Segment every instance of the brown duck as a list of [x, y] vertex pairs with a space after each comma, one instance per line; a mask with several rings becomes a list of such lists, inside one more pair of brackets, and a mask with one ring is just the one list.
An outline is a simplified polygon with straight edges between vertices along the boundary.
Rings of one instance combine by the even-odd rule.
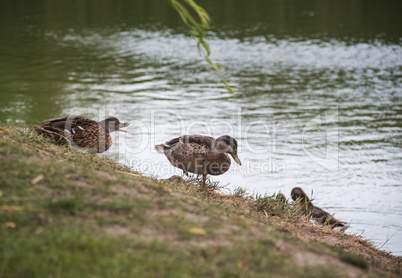
[[127, 132], [121, 128], [129, 126], [129, 123], [121, 123], [116, 117], [111, 117], [99, 122], [93, 120], [85, 117], [72, 115], [70, 116], [52, 119], [47, 120], [40, 124], [33, 126], [34, 130], [38, 133], [46, 137], [54, 139], [58, 145], [69, 145], [70, 147], [82, 149], [90, 153], [101, 153], [109, 149], [112, 144], [112, 139], [109, 133], [116, 131], [120, 131]]
[[237, 155], [237, 149], [238, 145], [235, 139], [227, 135], [222, 136], [216, 139], [210, 136], [196, 135], [185, 135], [166, 142], [166, 143], [155, 146], [155, 150], [160, 153], [164, 153], [172, 165], [183, 170], [183, 171], [187, 176], [189, 172], [203, 175], [203, 185], [205, 185], [207, 175], [220, 175], [224, 173], [230, 168], [231, 161], [228, 155], [229, 153], [237, 164], [242, 165]]
[[329, 225], [334, 229], [344, 231], [349, 227], [343, 221], [338, 220], [328, 213], [322, 209], [318, 207], [314, 206], [304, 191], [300, 187], [296, 187], [292, 189], [291, 194], [292, 199], [295, 201], [299, 200], [300, 203], [303, 207], [302, 213], [308, 216], [310, 216], [320, 224], [325, 224]]

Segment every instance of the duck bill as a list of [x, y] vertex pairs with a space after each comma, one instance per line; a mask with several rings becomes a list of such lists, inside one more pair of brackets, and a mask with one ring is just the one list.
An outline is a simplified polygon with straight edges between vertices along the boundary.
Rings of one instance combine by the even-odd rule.
[[130, 125], [130, 123], [120, 123], [119, 125], [119, 129], [117, 129], [117, 131], [126, 132], [128, 131], [122, 129], [120, 128], [124, 128]]
[[241, 165], [241, 162], [237, 155], [237, 153], [233, 152], [230, 153], [234, 160], [237, 164]]

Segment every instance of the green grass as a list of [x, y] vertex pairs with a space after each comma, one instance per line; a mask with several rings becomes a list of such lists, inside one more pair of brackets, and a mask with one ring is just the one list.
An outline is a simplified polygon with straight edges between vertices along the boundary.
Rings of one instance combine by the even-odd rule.
[[[12, 127], [0, 126], [0, 130], [9, 127], [10, 131], [0, 132], [0, 250], [0, 277], [272, 277], [339, 277], [342, 273], [347, 274], [340, 262], [345, 261], [360, 268], [367, 269], [360, 261], [335, 251], [330, 247], [302, 241], [273, 224], [279, 216], [290, 221], [295, 213], [287, 206], [270, 197], [255, 201], [248, 198], [243, 191], [230, 195], [223, 195], [201, 189], [193, 183], [163, 183], [137, 174], [111, 160], [57, 146], [45, 139]], [[299, 263], [295, 258], [296, 253], [310, 254], [309, 249], [314, 249], [333, 259], [331, 263], [322, 265]], [[267, 219], [262, 210], [277, 218]], [[42, 174], [42, 179], [32, 182]], [[292, 220], [299, 221], [298, 215]]]
[[362, 256], [353, 252], [346, 252], [344, 249], [340, 248], [338, 250], [339, 257], [340, 257], [342, 261], [346, 262], [366, 270], [369, 268], [369, 265], [366, 259]]

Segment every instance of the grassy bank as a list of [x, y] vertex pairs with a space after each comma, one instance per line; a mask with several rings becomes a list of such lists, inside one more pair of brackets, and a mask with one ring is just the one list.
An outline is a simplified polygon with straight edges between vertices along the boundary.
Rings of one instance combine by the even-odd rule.
[[274, 198], [256, 199], [245, 195], [241, 190], [227, 195], [204, 189], [191, 182], [162, 182], [133, 173], [127, 168], [107, 159], [57, 146], [42, 138], [11, 126], [0, 125], [0, 255], [0, 277], [272, 277], [367, 277], [398, 277], [401, 273], [401, 259], [376, 249], [368, 242], [361, 238], [342, 234], [320, 226], [314, 226], [297, 213], [297, 208], [281, 203]]

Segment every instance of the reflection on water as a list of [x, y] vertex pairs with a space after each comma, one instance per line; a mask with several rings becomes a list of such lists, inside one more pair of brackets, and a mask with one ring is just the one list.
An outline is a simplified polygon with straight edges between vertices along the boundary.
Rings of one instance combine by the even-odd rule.
[[[228, 94], [218, 79], [199, 56], [192, 40], [183, 33], [176, 16], [168, 9], [157, 9], [156, 2], [124, 1], [116, 5], [104, 0], [104, 6], [93, 10], [82, 4], [69, 5], [62, 1], [31, 7], [19, 7], [12, 5], [7, 9], [14, 11], [14, 18], [3, 12], [1, 30], [4, 35], [0, 47], [0, 122], [35, 123], [44, 119], [74, 113], [99, 118], [111, 115], [132, 123], [126, 135], [116, 133], [115, 144], [105, 155], [115, 158], [148, 175], [165, 177], [182, 172], [169, 164], [164, 156], [154, 152], [153, 145], [184, 134], [197, 133], [214, 135], [230, 134], [239, 140], [239, 156], [243, 163], [241, 167], [234, 163], [227, 174], [211, 178], [233, 189], [240, 186], [259, 194], [271, 194], [280, 191], [289, 197], [292, 187], [299, 186], [314, 196], [314, 204], [326, 208], [340, 219], [350, 222], [349, 233], [362, 234], [380, 246], [392, 237], [383, 248], [402, 255], [402, 170], [401, 112], [402, 106], [402, 57], [401, 36], [394, 27], [401, 19], [387, 3], [372, 5], [362, 12], [365, 1], [357, 1], [347, 7], [357, 17], [347, 17], [341, 6], [329, 1], [320, 1], [320, 5], [300, 5], [298, 1], [290, 1], [288, 6], [269, 1], [257, 2], [269, 12], [265, 14], [242, 1], [207, 1], [218, 28], [209, 37], [214, 59], [225, 66], [225, 75], [238, 92], [235, 96]], [[336, 145], [338, 150], [328, 160], [337, 168], [333, 172], [320, 162], [326, 158], [327, 147]], [[328, 111], [336, 111], [336, 117], [328, 118]], [[363, 23], [369, 14], [374, 22]], [[320, 124], [306, 130], [312, 121]], [[335, 20], [336, 15], [342, 15], [344, 20]]]

